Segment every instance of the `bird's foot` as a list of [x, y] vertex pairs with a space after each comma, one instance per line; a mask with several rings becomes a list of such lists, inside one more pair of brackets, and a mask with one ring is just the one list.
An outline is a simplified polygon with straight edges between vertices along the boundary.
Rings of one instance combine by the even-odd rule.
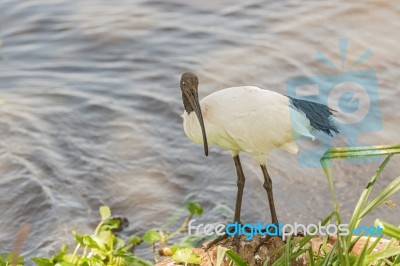
[[231, 236], [226, 233], [213, 240], [205, 246], [205, 251], [206, 251], [216, 244], [228, 238], [229, 237]]
[[232, 245], [236, 247], [237, 251], [239, 251], [240, 247], [240, 237], [239, 235], [235, 235], [233, 238], [232, 243]]
[[259, 243], [256, 247], [254, 251], [254, 256], [267, 241], [268, 243], [268, 240], [272, 237], [268, 235], [263, 238], [261, 238]]
[[[268, 242], [269, 239], [273, 236], [277, 236], [275, 230], [271, 232], [269, 230], [268, 233], [266, 228], [263, 232], [264, 237], [260, 238], [260, 242], [259, 243], [256, 247], [254, 251], [254, 254], [256, 254], [264, 244]], [[280, 223], [273, 223], [277, 226], [275, 227], [278, 228], [279, 224]], [[280, 237], [282, 237], [281, 235]]]
[[[228, 235], [228, 233], [226, 233], [213, 240], [209, 243], [206, 245], [205, 249], [206, 251], [218, 243], [230, 237], [234, 237], [232, 239], [232, 246], [235, 246], [239, 251], [240, 247], [240, 235], [235, 233], [233, 227]], [[249, 233], [252, 231], [248, 228], [245, 228], [244, 230]], [[240, 223], [239, 223], [239, 224], [243, 225]]]

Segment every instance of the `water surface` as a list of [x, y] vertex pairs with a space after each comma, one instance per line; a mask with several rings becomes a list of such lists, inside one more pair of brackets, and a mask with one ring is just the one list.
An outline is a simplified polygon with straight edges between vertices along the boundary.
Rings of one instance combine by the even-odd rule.
[[[379, 104], [381, 108], [383, 128], [377, 132], [361, 134], [360, 144], [391, 144], [400, 142], [398, 121], [400, 116], [398, 80], [400, 45], [400, 7], [393, 1], [310, 1], [252, 1], [246, 4], [239, 1], [107, 1], [17, 1], [3, 0], [0, 4], [0, 37], [3, 43], [0, 49], [0, 135], [0, 254], [10, 250], [17, 233], [23, 224], [30, 223], [30, 232], [23, 248], [23, 255], [49, 255], [63, 243], [72, 243], [71, 230], [91, 233], [98, 220], [97, 208], [102, 204], [108, 204], [115, 214], [127, 217], [130, 222], [125, 235], [141, 234], [147, 229], [160, 226], [180, 205], [188, 194], [194, 193], [195, 199], [206, 207], [202, 222], [218, 222], [223, 220], [223, 207], [233, 208], [236, 194], [236, 177], [233, 162], [228, 153], [213, 147], [208, 158], [203, 155], [202, 147], [191, 143], [183, 133], [181, 115], [183, 111], [178, 83], [181, 73], [190, 70], [200, 75], [200, 97], [229, 86], [250, 85], [285, 93], [285, 81], [296, 76], [308, 76], [333, 72], [329, 67], [315, 60], [315, 52], [322, 51], [334, 62], [340, 62], [338, 39], [349, 38], [348, 60], [353, 62], [369, 47], [375, 54], [360, 65], [358, 69], [374, 69], [377, 74], [379, 90]], [[267, 164], [274, 183], [275, 200], [279, 218], [284, 222], [318, 223], [332, 208], [327, 183], [321, 169], [308, 169], [300, 167], [295, 156], [280, 151], [272, 153]], [[348, 215], [377, 164], [356, 165], [341, 161], [334, 164], [335, 180], [343, 210]], [[248, 222], [270, 221], [267, 199], [261, 180], [262, 174], [256, 162], [246, 154], [242, 159], [247, 179], [242, 214]], [[363, 222], [369, 226], [377, 217], [396, 224], [400, 219], [400, 208], [381, 207]], [[388, 167], [377, 187], [382, 188], [398, 175], [398, 157]], [[346, 135], [334, 138], [335, 146], [346, 145]], [[142, 249], [139, 253], [148, 257], [150, 249]], [[392, 200], [400, 205], [400, 198], [398, 194]], [[307, 148], [310, 143], [301, 143], [300, 147]]]

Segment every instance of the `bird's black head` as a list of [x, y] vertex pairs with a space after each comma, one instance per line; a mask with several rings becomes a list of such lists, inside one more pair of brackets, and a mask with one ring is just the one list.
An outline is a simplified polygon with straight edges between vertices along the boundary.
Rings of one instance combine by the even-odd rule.
[[198, 101], [198, 86], [199, 82], [198, 78], [196, 74], [189, 72], [187, 72], [182, 75], [180, 83], [180, 87], [182, 92], [182, 96], [185, 110], [189, 115], [194, 109], [192, 105], [191, 105], [189, 100], [189, 96], [192, 97]]
[[189, 72], [187, 72], [181, 75], [180, 86], [182, 93], [182, 97], [185, 110], [188, 114], [194, 111], [199, 121], [201, 128], [203, 137], [203, 141], [205, 153], [206, 157], [208, 154], [208, 146], [205, 128], [198, 96], [198, 88], [199, 82], [198, 78], [196, 74]]

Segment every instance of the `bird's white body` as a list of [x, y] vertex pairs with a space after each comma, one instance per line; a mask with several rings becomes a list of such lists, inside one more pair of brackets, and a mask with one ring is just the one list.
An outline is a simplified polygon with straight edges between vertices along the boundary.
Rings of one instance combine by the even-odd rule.
[[[304, 114], [293, 107], [290, 103], [288, 97], [272, 91], [262, 89], [252, 86], [242, 86], [229, 88], [218, 91], [209, 95], [199, 102], [203, 116], [207, 138], [209, 144], [218, 146], [231, 151], [234, 156], [241, 151], [251, 153], [260, 164], [265, 164], [266, 156], [271, 149], [280, 148], [294, 154], [298, 152], [298, 147], [294, 140], [300, 136], [305, 136], [314, 139], [314, 137], [311, 133], [312, 128], [309, 121]], [[203, 143], [202, 133], [198, 119], [194, 111], [189, 114], [185, 111], [183, 115], [184, 130], [188, 138], [194, 142], [199, 144]]]

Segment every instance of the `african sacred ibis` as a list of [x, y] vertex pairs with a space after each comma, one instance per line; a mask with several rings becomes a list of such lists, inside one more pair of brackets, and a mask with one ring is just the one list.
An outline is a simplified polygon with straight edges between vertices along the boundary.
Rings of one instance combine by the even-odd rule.
[[298, 145], [293, 141], [302, 135], [313, 139], [312, 130], [320, 130], [331, 136], [339, 132], [332, 119], [332, 111], [326, 105], [290, 97], [271, 91], [252, 86], [230, 87], [210, 94], [199, 102], [198, 95], [199, 79], [194, 73], [184, 73], [181, 78], [180, 85], [184, 107], [183, 124], [185, 133], [189, 139], [196, 143], [204, 145], [205, 156], [208, 156], [208, 144], [218, 146], [230, 151], [235, 163], [237, 174], [237, 184], [238, 188], [234, 218], [234, 222], [240, 222], [241, 205], [245, 179], [239, 157], [240, 152], [247, 152], [253, 155], [260, 165], [264, 176], [264, 187], [267, 192], [272, 220], [274, 224], [278, 223], [274, 202], [272, 188], [272, 182], [266, 167], [266, 157], [273, 148], [280, 148], [295, 155], [298, 151]]

